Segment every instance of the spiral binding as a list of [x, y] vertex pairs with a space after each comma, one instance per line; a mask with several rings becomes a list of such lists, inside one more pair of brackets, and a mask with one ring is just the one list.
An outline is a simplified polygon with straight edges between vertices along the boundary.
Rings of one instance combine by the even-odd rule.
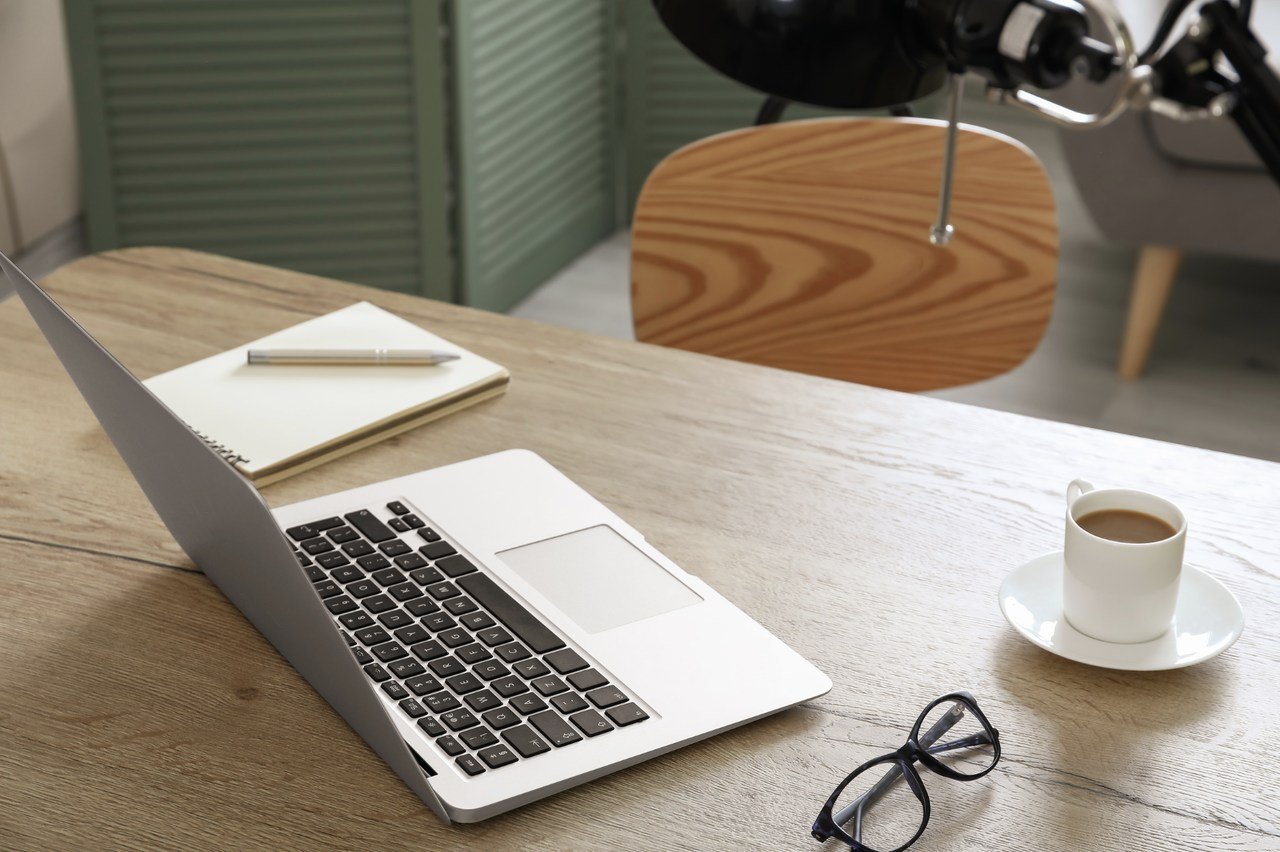
[[241, 455], [223, 444], [198, 430], [192, 428], [191, 431], [203, 441], [217, 454], [225, 461], [234, 467], [238, 464], [249, 464], [250, 460], [246, 457]]

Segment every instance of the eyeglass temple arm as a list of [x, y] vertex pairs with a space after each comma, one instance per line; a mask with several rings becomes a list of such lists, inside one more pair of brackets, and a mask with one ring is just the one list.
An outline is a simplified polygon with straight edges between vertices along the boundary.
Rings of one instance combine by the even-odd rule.
[[[861, 842], [861, 827], [864, 811], [885, 794], [890, 786], [897, 781], [902, 774], [900, 767], [895, 763], [876, 784], [833, 816], [834, 825], [844, 825], [856, 813], [857, 819], [853, 836], [856, 841]], [[919, 745], [927, 750], [945, 733], [953, 727], [964, 717], [964, 706], [957, 703], [919, 738]]]

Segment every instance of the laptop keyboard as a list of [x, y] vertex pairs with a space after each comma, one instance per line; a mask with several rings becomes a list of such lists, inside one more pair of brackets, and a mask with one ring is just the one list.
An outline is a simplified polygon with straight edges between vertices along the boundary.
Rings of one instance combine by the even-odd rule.
[[540, 619], [512, 597], [400, 501], [386, 504], [392, 516], [385, 522], [367, 509], [288, 528], [297, 559], [341, 628], [347, 643], [366, 673], [469, 777], [510, 765], [649, 719], [623, 688], [592, 667]]

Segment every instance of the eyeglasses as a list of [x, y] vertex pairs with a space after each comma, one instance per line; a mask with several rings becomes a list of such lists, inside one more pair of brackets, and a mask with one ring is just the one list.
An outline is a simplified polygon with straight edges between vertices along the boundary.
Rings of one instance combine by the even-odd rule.
[[960, 691], [935, 699], [920, 713], [905, 745], [897, 750], [866, 762], [849, 774], [832, 792], [811, 828], [813, 837], [822, 842], [834, 836], [858, 852], [897, 852], [914, 844], [924, 831], [930, 816], [930, 799], [915, 765], [917, 761], [941, 777], [972, 782], [992, 771], [1000, 757], [999, 737], [969, 692]]

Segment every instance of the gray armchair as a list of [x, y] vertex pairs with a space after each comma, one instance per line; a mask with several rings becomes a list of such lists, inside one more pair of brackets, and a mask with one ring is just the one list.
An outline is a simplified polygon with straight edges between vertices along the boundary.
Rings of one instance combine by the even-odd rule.
[[[1184, 252], [1201, 252], [1280, 261], [1280, 186], [1272, 181], [1232, 122], [1181, 124], [1147, 113], [1129, 113], [1105, 128], [1086, 131], [1062, 130], [1063, 147], [1072, 176], [1094, 221], [1108, 239], [1141, 247], [1132, 286], [1131, 302], [1118, 367], [1121, 376], [1132, 379], [1142, 373]], [[1167, 0], [1122, 0], [1116, 4], [1129, 23], [1139, 44], [1144, 47]], [[1263, 42], [1280, 50], [1280, 3], [1255, 3], [1254, 26]], [[1274, 66], [1280, 53], [1270, 54]]]

